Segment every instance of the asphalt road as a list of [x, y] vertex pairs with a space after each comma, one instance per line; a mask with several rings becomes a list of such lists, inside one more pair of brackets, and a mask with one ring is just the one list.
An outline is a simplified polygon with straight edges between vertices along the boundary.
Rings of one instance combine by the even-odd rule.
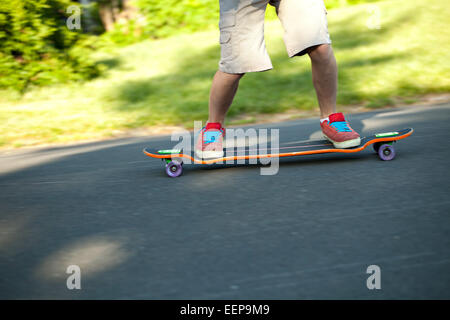
[[[370, 148], [358, 154], [341, 155], [331, 154], [282, 159], [277, 175], [260, 175], [260, 165], [216, 166], [186, 165], [184, 175], [175, 179], [166, 177], [161, 161], [147, 157], [140, 151], [146, 146], [166, 148], [172, 145], [169, 137], [125, 139], [57, 148], [46, 148], [0, 155], [0, 299], [15, 299], [295, 299], [450, 299], [450, 176], [449, 172], [450, 104], [433, 106], [420, 106], [350, 115], [351, 125], [364, 135], [413, 127], [414, 135], [396, 144], [397, 158], [392, 161], [380, 161]], [[288, 144], [320, 135], [317, 118], [257, 126], [257, 128], [280, 128], [280, 143]], [[66, 285], [68, 265], [78, 265], [81, 269], [81, 290], [68, 290]], [[366, 268], [375, 264], [381, 269], [381, 290], [368, 290]]]

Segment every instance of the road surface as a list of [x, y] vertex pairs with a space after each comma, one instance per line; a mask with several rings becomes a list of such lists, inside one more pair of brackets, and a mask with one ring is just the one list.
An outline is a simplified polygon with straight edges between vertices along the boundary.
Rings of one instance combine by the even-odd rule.
[[[450, 299], [450, 176], [449, 172], [450, 104], [432, 106], [418, 106], [349, 115], [352, 127], [364, 135], [413, 127], [414, 135], [396, 144], [397, 158], [392, 161], [380, 161], [370, 148], [361, 153], [345, 155], [329, 154], [282, 159], [277, 175], [260, 175], [260, 166], [186, 166], [183, 176], [174, 179], [166, 177], [161, 161], [143, 156], [142, 149], [146, 146], [170, 148], [170, 137], [131, 138], [63, 147], [43, 148], [0, 155], [0, 298], [5, 299], [419, 299]], [[306, 119], [259, 126], [255, 128], [280, 128], [280, 142], [285, 145], [320, 136], [318, 119]], [[81, 273], [81, 290], [69, 290], [66, 284], [69, 265], [79, 265]], [[367, 289], [367, 268], [372, 265], [379, 266], [381, 289]]]

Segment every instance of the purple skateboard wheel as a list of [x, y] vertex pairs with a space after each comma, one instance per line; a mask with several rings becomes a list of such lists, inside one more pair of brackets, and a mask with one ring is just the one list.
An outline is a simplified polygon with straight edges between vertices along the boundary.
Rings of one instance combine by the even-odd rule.
[[171, 161], [171, 162], [167, 164], [165, 169], [166, 173], [169, 177], [177, 177], [181, 175], [183, 170], [182, 167], [182, 163]]
[[394, 159], [396, 154], [393, 146], [388, 144], [383, 144], [379, 147], [378, 152], [378, 154], [381, 160], [388, 161]]

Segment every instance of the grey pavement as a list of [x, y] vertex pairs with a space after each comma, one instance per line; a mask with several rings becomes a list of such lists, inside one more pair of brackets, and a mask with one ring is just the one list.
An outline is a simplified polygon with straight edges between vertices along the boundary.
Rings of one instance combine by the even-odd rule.
[[[432, 106], [416, 106], [349, 115], [352, 127], [364, 135], [413, 127], [414, 135], [395, 144], [398, 156], [392, 161], [380, 161], [370, 148], [357, 154], [330, 154], [281, 159], [278, 174], [270, 176], [260, 175], [260, 165], [222, 165], [210, 166], [186, 165], [184, 174], [176, 179], [166, 177], [161, 161], [146, 157], [141, 150], [146, 146], [171, 148], [170, 137], [131, 138], [61, 147], [43, 148], [0, 155], [0, 298], [5, 299], [450, 299], [450, 291], [450, 104]], [[280, 143], [290, 144], [320, 135], [317, 118], [256, 126], [259, 128], [280, 128]], [[81, 290], [68, 290], [66, 285], [68, 265], [78, 265], [81, 269]], [[368, 290], [366, 268], [377, 264], [381, 270], [381, 290]]]

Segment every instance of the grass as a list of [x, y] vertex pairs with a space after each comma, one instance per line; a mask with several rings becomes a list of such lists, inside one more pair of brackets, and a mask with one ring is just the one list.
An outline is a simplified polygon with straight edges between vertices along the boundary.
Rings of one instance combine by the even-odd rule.
[[[214, 29], [198, 33], [182, 35], [155, 41], [145, 41], [117, 50], [113, 53], [99, 52], [96, 58], [108, 68], [106, 74], [100, 78], [86, 83], [33, 89], [20, 98], [8, 91], [0, 92], [0, 147], [10, 148], [49, 143], [59, 143], [110, 137], [130, 129], [172, 125], [192, 128], [194, 120], [207, 120], [207, 104], [211, 80], [216, 70], [219, 57], [218, 30]], [[450, 13], [450, 5], [447, 0], [399, 0], [376, 3], [380, 9], [381, 29], [369, 29], [366, 25], [370, 15], [366, 4], [339, 9], [328, 10], [329, 28], [339, 66], [339, 105], [364, 105], [373, 109], [401, 101], [407, 103], [424, 94], [450, 91], [450, 29], [446, 20]], [[244, 114], [249, 120], [262, 113], [276, 113], [295, 110], [317, 110], [317, 102], [311, 81], [310, 66], [308, 57], [288, 59], [282, 39], [282, 29], [278, 20], [271, 20], [266, 23], [266, 43], [275, 69], [269, 72], [248, 74], [243, 78], [239, 92], [229, 114], [228, 123], [242, 123]]]

